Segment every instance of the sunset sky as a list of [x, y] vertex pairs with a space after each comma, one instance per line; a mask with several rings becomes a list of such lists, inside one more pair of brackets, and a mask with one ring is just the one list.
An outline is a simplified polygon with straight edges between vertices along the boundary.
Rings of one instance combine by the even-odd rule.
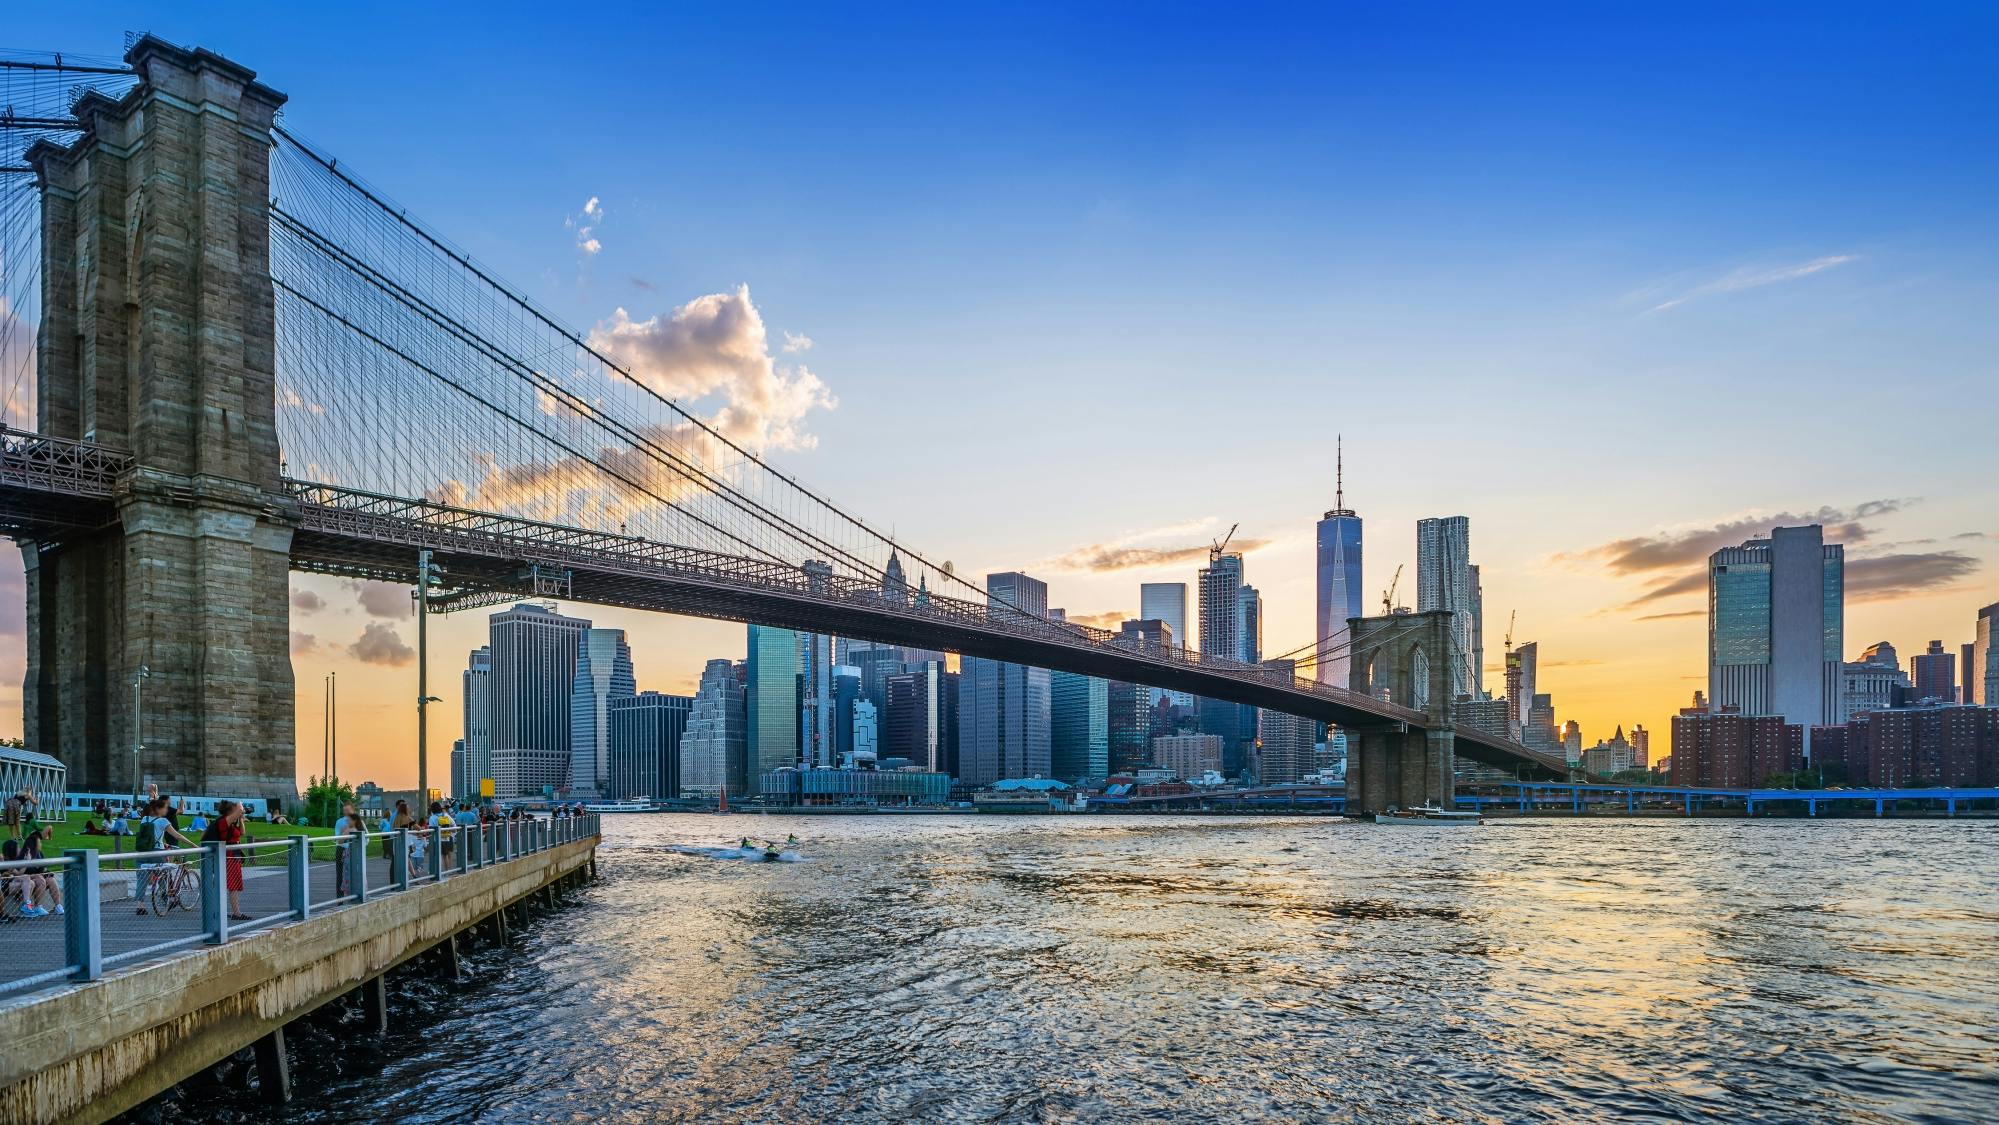
[[[1542, 687], [1591, 740], [1642, 722], [1665, 754], [1667, 718], [1704, 681], [1704, 557], [1778, 523], [1819, 522], [1848, 547], [1847, 655], [1885, 638], [1904, 653], [1970, 641], [1976, 607], [1999, 599], [1999, 484], [1993, 473], [1999, 404], [1999, 71], [1990, 65], [1999, 9], [1961, 4], [1898, 9], [1820, 3], [1738, 17], [1730, 6], [1542, 6], [1532, 17], [1470, 4], [1189, 10], [1016, 8], [998, 14], [909, 7], [486, 7], [450, 15], [408, 5], [272, 16], [264, 5], [30, 6], [7, 17], [7, 46], [116, 55], [129, 28], [225, 53], [291, 97], [284, 121], [583, 330], [728, 312], [730, 362], [701, 407], [761, 410], [771, 461], [963, 573], [1026, 569], [1074, 616], [1133, 614], [1141, 581], [1193, 580], [1207, 541], [1240, 522], [1248, 578], [1267, 598], [1266, 651], [1301, 646], [1312, 633], [1312, 524], [1333, 502], [1333, 435], [1345, 434], [1347, 503], [1364, 517], [1369, 613], [1397, 568], [1413, 603], [1415, 520], [1466, 514], [1484, 581], [1488, 682], [1495, 690], [1507, 617], [1542, 650]], [[323, 677], [339, 673], [343, 775], [393, 786], [414, 782], [414, 628], [406, 590], [293, 576], [300, 776], [318, 771]], [[705, 658], [744, 654], [743, 626], [564, 605], [631, 634], [640, 688], [689, 692]], [[458, 733], [458, 670], [486, 632], [484, 612], [431, 621], [433, 779]], [[18, 552], [0, 553], [0, 735], [19, 731], [23, 603]]]

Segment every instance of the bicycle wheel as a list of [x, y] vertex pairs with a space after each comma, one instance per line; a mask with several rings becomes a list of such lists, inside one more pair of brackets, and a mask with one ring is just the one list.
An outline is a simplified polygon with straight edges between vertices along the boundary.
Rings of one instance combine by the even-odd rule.
[[173, 873], [168, 870], [160, 870], [152, 873], [148, 887], [147, 900], [151, 913], [157, 917], [164, 917], [173, 904]]
[[175, 905], [192, 912], [200, 910], [202, 905], [201, 877], [198, 871], [190, 867], [183, 870], [178, 881], [175, 898]]

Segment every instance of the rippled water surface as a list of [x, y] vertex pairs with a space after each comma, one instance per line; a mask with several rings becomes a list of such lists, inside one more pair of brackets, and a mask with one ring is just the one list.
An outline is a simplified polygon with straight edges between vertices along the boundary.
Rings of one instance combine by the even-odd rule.
[[[599, 880], [571, 909], [535, 921], [507, 950], [477, 949], [467, 984], [416, 986], [386, 1041], [335, 1029], [300, 1032], [296, 1121], [965, 1120], [969, 1121], [1542, 1119], [1999, 1120], [1999, 822], [1518, 821], [1470, 829], [1406, 829], [1277, 818], [608, 816]], [[802, 837], [805, 863], [757, 864], [673, 852], [668, 845], [720, 844], [739, 834]], [[168, 1116], [228, 1117], [254, 1104], [210, 1092]]]

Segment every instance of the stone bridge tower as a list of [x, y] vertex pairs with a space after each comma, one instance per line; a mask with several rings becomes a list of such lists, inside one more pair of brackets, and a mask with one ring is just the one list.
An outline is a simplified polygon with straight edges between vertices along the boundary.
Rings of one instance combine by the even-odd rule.
[[1454, 799], [1453, 667], [1456, 660], [1452, 611], [1440, 610], [1349, 620], [1353, 637], [1349, 688], [1425, 713], [1427, 730], [1410, 730], [1400, 723], [1348, 728], [1347, 809], [1350, 816], [1427, 803], [1448, 809]]
[[294, 793], [294, 684], [289, 656], [288, 577], [291, 531], [282, 514], [274, 390], [274, 317], [268, 219], [270, 128], [284, 96], [255, 81], [255, 73], [204, 50], [185, 50], [147, 36], [126, 54], [141, 81], [120, 100], [87, 92], [74, 108], [83, 133], [71, 146], [40, 142], [27, 153], [42, 192], [44, 276], [38, 358], [40, 431], [130, 451], [136, 468], [120, 483], [114, 524], [92, 534], [23, 542], [28, 588], [28, 668], [24, 697], [27, 740], [68, 763], [74, 790], [123, 792], [134, 786], [133, 682], [144, 667], [141, 770], [165, 792], [268, 797]]

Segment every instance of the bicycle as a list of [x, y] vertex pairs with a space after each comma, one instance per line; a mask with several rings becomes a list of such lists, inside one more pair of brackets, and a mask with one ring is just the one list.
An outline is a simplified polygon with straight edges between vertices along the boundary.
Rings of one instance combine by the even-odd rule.
[[154, 916], [164, 917], [175, 907], [191, 911], [199, 909], [201, 898], [199, 872], [187, 863], [173, 861], [155, 866], [149, 877], [146, 898]]

